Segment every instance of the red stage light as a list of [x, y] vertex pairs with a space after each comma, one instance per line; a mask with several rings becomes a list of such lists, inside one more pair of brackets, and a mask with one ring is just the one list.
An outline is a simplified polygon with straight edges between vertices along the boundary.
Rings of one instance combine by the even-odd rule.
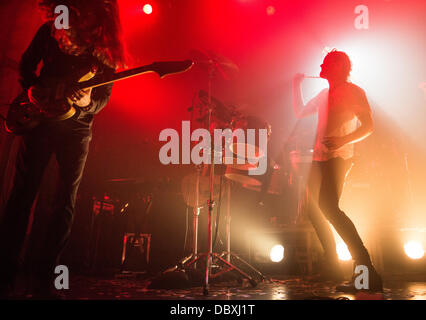
[[145, 4], [143, 7], [143, 12], [148, 15], [152, 13], [153, 9], [151, 5], [149, 4]]
[[268, 15], [270, 16], [275, 14], [276, 10], [274, 6], [268, 6], [266, 10], [267, 14]]

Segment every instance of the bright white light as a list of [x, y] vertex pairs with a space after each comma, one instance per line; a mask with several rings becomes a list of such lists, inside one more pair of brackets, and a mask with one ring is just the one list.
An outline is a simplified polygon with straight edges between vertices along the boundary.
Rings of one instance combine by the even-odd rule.
[[341, 242], [342, 243], [337, 244], [336, 248], [337, 250], [338, 258], [343, 261], [348, 261], [352, 259], [351, 255], [345, 243]]
[[284, 247], [281, 245], [275, 245], [271, 248], [270, 253], [270, 258], [272, 262], [280, 262], [284, 257]]
[[148, 15], [152, 13], [153, 9], [151, 5], [149, 4], [145, 4], [143, 7], [143, 12]]
[[414, 241], [410, 241], [404, 244], [404, 246], [405, 253], [412, 259], [419, 259], [423, 257], [424, 255], [424, 250], [422, 246], [419, 242]]

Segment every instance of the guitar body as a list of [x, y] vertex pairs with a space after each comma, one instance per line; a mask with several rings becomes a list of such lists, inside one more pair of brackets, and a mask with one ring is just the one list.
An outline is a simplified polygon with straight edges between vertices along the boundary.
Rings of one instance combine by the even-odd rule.
[[75, 80], [69, 78], [62, 82], [55, 79], [39, 79], [38, 84], [43, 90], [47, 98], [47, 103], [40, 105], [32, 103], [29, 98], [27, 92], [21, 93], [10, 105], [5, 124], [5, 129], [9, 132], [18, 135], [22, 135], [30, 131], [42, 123], [50, 121], [62, 121], [70, 118], [77, 112], [70, 99], [65, 98], [65, 93], [69, 86], [74, 84], [92, 79], [96, 73], [90, 71], [82, 77], [80, 76]]

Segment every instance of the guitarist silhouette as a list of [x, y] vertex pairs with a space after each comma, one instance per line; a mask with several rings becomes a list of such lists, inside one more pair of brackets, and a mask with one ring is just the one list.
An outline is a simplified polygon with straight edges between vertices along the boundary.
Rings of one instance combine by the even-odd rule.
[[[40, 27], [30, 45], [23, 55], [20, 64], [21, 83], [24, 91], [10, 106], [5, 126], [9, 132], [23, 136], [17, 157], [14, 184], [0, 226], [0, 253], [4, 261], [0, 266], [0, 296], [7, 296], [12, 289], [19, 265], [19, 253], [24, 240], [31, 209], [39, 188], [43, 174], [51, 156], [55, 154], [59, 169], [59, 183], [53, 217], [48, 229], [43, 247], [46, 251], [35, 269], [36, 286], [33, 290], [36, 297], [52, 297], [52, 286], [54, 271], [62, 251], [67, 244], [73, 220], [76, 197], [88, 153], [91, 136], [91, 128], [94, 116], [104, 108], [110, 98], [113, 82], [150, 72], [155, 72], [161, 77], [171, 74], [183, 72], [191, 68], [193, 64], [191, 60], [158, 62], [144, 66], [115, 73], [115, 69], [124, 67], [124, 52], [120, 34], [120, 25], [116, 1], [107, 0], [101, 1], [73, 0], [70, 12], [70, 30], [57, 30], [52, 22], [54, 9], [60, 2], [55, 0], [43, 0], [39, 3], [46, 10], [49, 21]], [[42, 61], [43, 65], [38, 76], [36, 74], [37, 67]]]
[[[13, 187], [0, 226], [0, 295], [5, 296], [11, 293], [19, 265], [19, 253], [24, 240], [31, 209], [40, 185], [43, 174], [51, 156], [55, 154], [59, 169], [58, 185], [53, 216], [45, 235], [43, 256], [35, 267], [36, 285], [33, 289], [36, 297], [55, 297], [52, 289], [54, 270], [61, 253], [68, 241], [73, 221], [76, 197], [89, 149], [93, 117], [104, 108], [110, 98], [112, 87], [111, 83], [103, 86], [81, 90], [72, 87], [64, 88], [64, 97], [69, 109], [74, 110], [73, 115], [66, 120], [46, 122], [23, 135], [17, 157]], [[56, 29], [53, 22], [55, 5], [68, 3], [66, 1], [40, 1], [40, 6], [45, 10], [48, 21], [40, 27], [21, 59], [20, 66], [21, 84], [32, 105], [43, 106], [50, 94], [45, 79], [55, 79], [59, 81], [81, 70], [90, 74], [84, 80], [113, 74], [116, 68], [124, 66], [124, 52], [120, 35], [120, 26], [117, 1], [73, 1], [69, 7], [70, 17], [70, 29]], [[60, 114], [66, 106], [62, 104], [50, 104], [43, 113]], [[42, 66], [38, 77], [35, 70], [41, 62]]]

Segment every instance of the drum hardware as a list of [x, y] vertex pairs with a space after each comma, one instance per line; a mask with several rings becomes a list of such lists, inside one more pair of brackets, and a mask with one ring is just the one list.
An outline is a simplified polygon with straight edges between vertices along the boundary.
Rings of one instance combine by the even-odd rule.
[[[200, 212], [200, 195], [199, 191], [200, 183], [200, 170], [198, 167], [195, 182], [195, 192], [193, 221], [194, 235], [192, 254], [180, 261], [178, 265], [164, 271], [163, 273], [189, 268], [194, 268], [199, 259], [205, 259], [206, 263], [204, 275], [203, 294], [208, 296], [210, 279], [217, 277], [229, 271], [235, 270], [243, 277], [247, 279], [251, 283], [253, 287], [258, 284], [250, 275], [231, 263], [231, 257], [233, 257], [253, 270], [262, 280], [266, 279], [260, 272], [236, 255], [231, 252], [230, 247], [230, 210], [227, 210], [226, 226], [227, 240], [227, 251], [220, 254], [213, 251], [213, 209], [215, 205], [214, 199], [215, 169], [216, 164], [212, 160], [209, 166], [209, 175], [208, 188], [209, 194], [207, 202], [208, 214], [208, 229], [207, 233], [208, 239], [208, 252], [202, 253], [198, 253], [197, 249], [198, 223], [198, 219]], [[212, 81], [216, 72], [226, 79], [228, 78], [225, 69], [233, 69], [233, 71], [238, 70], [236, 66], [225, 59], [222, 59], [210, 52], [206, 53], [198, 51], [194, 51], [196, 55], [201, 56], [201, 59], [195, 59], [201, 65], [207, 66], [208, 76], [208, 87], [206, 105], [208, 109], [207, 128], [210, 129], [213, 122], [213, 117], [212, 88]], [[224, 269], [213, 274], [212, 270], [213, 258], [218, 266], [219, 265]], [[211, 152], [210, 157], [214, 158], [215, 152]], [[230, 191], [228, 191], [228, 201], [230, 201], [229, 197]]]
[[[209, 198], [209, 176], [205, 175], [210, 173], [206, 169], [208, 168], [201, 165], [196, 166], [196, 173], [190, 174], [185, 176], [182, 180], [181, 185], [181, 189], [184, 200], [187, 206], [193, 208], [202, 207], [204, 206], [200, 204], [207, 202]], [[214, 199], [218, 199], [218, 189], [220, 181], [220, 177], [216, 175], [214, 178], [214, 184], [215, 190], [214, 195]]]
[[309, 196], [305, 180], [309, 172], [310, 168], [312, 164], [313, 156], [313, 150], [310, 149], [304, 152], [300, 150], [294, 150], [290, 152], [290, 162], [293, 169], [295, 173], [297, 180], [298, 189], [297, 190], [297, 199], [298, 197], [297, 206], [297, 216], [293, 224], [303, 224], [305, 219], [304, 214], [305, 209]]
[[209, 78], [213, 78], [218, 73], [223, 79], [228, 80], [236, 75], [239, 71], [239, 67], [233, 62], [229, 59], [210, 50], [205, 50], [195, 49], [190, 52], [191, 57], [193, 58], [197, 65], [201, 66], [208, 74]]
[[[239, 117], [233, 119], [231, 125], [233, 130], [241, 129], [244, 133], [245, 139], [244, 143], [238, 142], [238, 136], [233, 136], [233, 140], [229, 147], [232, 153], [238, 156], [238, 152], [239, 148], [245, 150], [245, 157], [249, 160], [253, 160], [258, 159], [265, 156], [267, 150], [263, 150], [261, 149], [259, 133], [261, 129], [267, 130], [267, 143], [269, 140], [272, 132], [270, 124], [264, 120], [256, 116], [251, 115], [247, 116]], [[248, 140], [248, 129], [253, 129], [255, 133], [255, 138], [254, 144], [250, 144]], [[254, 155], [255, 156], [250, 158], [250, 155]], [[267, 148], [267, 145], [264, 147]]]
[[[249, 171], [247, 170], [251, 169], [256, 169], [259, 165], [259, 161], [261, 161], [265, 154], [262, 150], [255, 146], [249, 145], [245, 143], [232, 143], [228, 145], [231, 152], [231, 157], [225, 157], [224, 161], [227, 166], [236, 169]], [[244, 150], [245, 157], [238, 156], [238, 150]]]
[[[242, 183], [242, 186], [247, 189], [258, 192], [262, 192], [264, 184], [267, 184], [266, 188], [264, 191], [265, 193], [273, 195], [281, 195], [283, 192], [285, 178], [283, 170], [279, 167], [272, 167], [272, 173], [269, 181], [265, 181], [261, 182], [258, 179], [258, 184], [256, 185], [248, 183]], [[255, 176], [249, 176], [252, 177], [257, 177]]]
[[[225, 269], [217, 272], [215, 274], [211, 273], [210, 276], [211, 279], [215, 278], [229, 271], [235, 270], [242, 276], [248, 280], [250, 284], [254, 287], [257, 285], [256, 281], [247, 273], [230, 262], [233, 259], [237, 261], [248, 268], [262, 280], [270, 280], [259, 271], [243, 259], [231, 251], [231, 239], [230, 235], [231, 227], [231, 212], [230, 208], [231, 190], [231, 181], [225, 181], [225, 194], [227, 195], [226, 208], [226, 251], [219, 253], [212, 252], [212, 258], [216, 258], [216, 263], [218, 262], [222, 264], [222, 268], [226, 267]], [[178, 265], [173, 268], [166, 270], [166, 272], [170, 271], [174, 271], [180, 268], [189, 268], [195, 265], [199, 259], [205, 257], [207, 258], [209, 253], [198, 253], [195, 259], [193, 254], [181, 260], [181, 266]], [[208, 292], [203, 291], [206, 295]], [[209, 228], [211, 227], [209, 223]]]
[[235, 168], [232, 166], [227, 166], [226, 172], [225, 173], [225, 177], [229, 179], [230, 180], [234, 181], [243, 185], [255, 187], [259, 187], [263, 184], [262, 183], [259, 176], [253, 175], [249, 175], [248, 173], [248, 169], [239, 168]]
[[[260, 138], [258, 134], [260, 129], [267, 129], [267, 141], [268, 143], [271, 135], [271, 127], [267, 122], [260, 118], [255, 116], [246, 116], [238, 119], [234, 119], [232, 126], [233, 130], [242, 129], [246, 134], [248, 129], [254, 129], [256, 134], [254, 146], [246, 140], [243, 144], [235, 138], [237, 137], [233, 137], [232, 143], [229, 144], [229, 149], [233, 155], [233, 163], [227, 165], [225, 176], [226, 177], [231, 180], [239, 183], [244, 186], [255, 187], [261, 188], [262, 180], [261, 176], [249, 175], [249, 170], [257, 168], [262, 158], [267, 154], [267, 150], [262, 150], [260, 143]], [[239, 148], [241, 150], [245, 150], [245, 157], [241, 158], [238, 153]], [[244, 160], [242, 164], [237, 161], [239, 160]]]
[[[200, 212], [203, 207], [200, 203], [207, 201], [208, 197], [206, 196], [204, 191], [207, 187], [208, 190], [208, 181], [204, 180], [201, 184], [200, 181], [201, 178], [206, 178], [205, 176], [201, 177], [202, 171], [202, 166], [197, 164], [196, 168], [196, 172], [195, 176], [191, 175], [185, 177], [182, 182], [182, 192], [187, 206], [193, 208], [193, 230], [192, 253], [188, 256], [184, 258], [180, 261], [178, 265], [182, 265], [191, 260], [197, 257], [198, 253], [198, 221]], [[200, 192], [200, 186], [203, 186], [203, 192]], [[173, 271], [176, 269], [174, 268], [165, 271]], [[195, 195], [193, 199], [192, 197], [193, 193]], [[199, 201], [202, 199], [204, 201]], [[196, 264], [193, 266], [196, 267]]]
[[[216, 122], [220, 124], [217, 128], [230, 128], [233, 119], [241, 115], [234, 107], [226, 105], [218, 99], [214, 97], [211, 97], [212, 103], [213, 112], [213, 116]], [[200, 110], [204, 106], [208, 105], [208, 93], [203, 90], [199, 90], [198, 96], [200, 103]], [[205, 112], [202, 116], [197, 119], [197, 121], [202, 122], [206, 121], [209, 114]]]

